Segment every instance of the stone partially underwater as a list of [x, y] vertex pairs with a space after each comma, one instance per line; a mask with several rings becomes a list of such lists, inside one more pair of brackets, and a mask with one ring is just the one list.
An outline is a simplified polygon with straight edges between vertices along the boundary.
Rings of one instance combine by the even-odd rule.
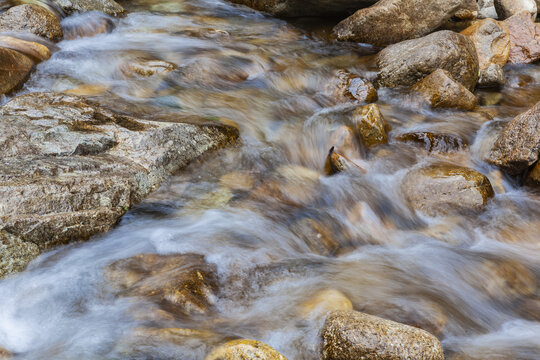
[[21, 269], [42, 250], [61, 244], [87, 239], [93, 235], [110, 229], [128, 209], [158, 187], [164, 178], [209, 151], [234, 142], [238, 136], [237, 128], [202, 119], [178, 119], [166, 122], [137, 119], [108, 110], [86, 98], [56, 93], [31, 93], [14, 98], [0, 109], [2, 129], [0, 143], [4, 151], [0, 166], [0, 237], [2, 246], [0, 256], [0, 277]]

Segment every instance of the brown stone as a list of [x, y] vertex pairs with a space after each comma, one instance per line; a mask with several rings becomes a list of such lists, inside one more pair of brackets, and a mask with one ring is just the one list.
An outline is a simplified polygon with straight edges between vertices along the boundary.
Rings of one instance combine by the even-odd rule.
[[471, 93], [468, 89], [453, 79], [451, 74], [447, 70], [438, 69], [411, 87], [412, 91], [420, 95], [423, 100], [433, 108], [454, 108], [471, 111], [477, 106], [477, 99], [475, 95]]
[[333, 311], [327, 318], [321, 333], [322, 342], [321, 351], [321, 360], [405, 360], [409, 359], [422, 360], [444, 360], [444, 356], [442, 346], [436, 337], [423, 330], [403, 324], [355, 311]]
[[334, 29], [334, 33], [339, 40], [367, 43], [378, 46], [384, 46], [424, 36], [443, 26], [452, 18], [469, 19], [476, 18], [477, 6], [475, 0], [383, 0], [370, 7], [358, 11], [338, 24]]
[[57, 41], [61, 39], [63, 35], [62, 27], [58, 18], [55, 14], [44, 7], [34, 4], [23, 4], [11, 8], [4, 13], [0, 15], [0, 32], [12, 31], [15, 32], [28, 32], [55, 41]]
[[0, 47], [0, 95], [8, 93], [19, 87], [28, 77], [35, 63], [28, 57], [17, 51]]
[[147, 254], [142, 254], [129, 258], [115, 261], [104, 270], [104, 275], [113, 288], [117, 289], [120, 296], [140, 296], [148, 298], [180, 314], [191, 315], [206, 314], [211, 311], [216, 299], [217, 288], [217, 278], [215, 266], [206, 263], [203, 256], [194, 254], [169, 255]]
[[508, 62], [516, 64], [525, 63], [532, 63], [540, 59], [540, 24], [535, 23], [527, 12], [522, 12], [509, 18], [505, 21], [510, 33], [510, 52]]
[[292, 224], [290, 228], [292, 233], [293, 233], [306, 243], [307, 247], [316, 254], [327, 256], [334, 255], [340, 248], [340, 244], [335, 238], [331, 229], [325, 225], [311, 218], [303, 218]]
[[0, 47], [15, 50], [27, 56], [37, 63], [49, 59], [51, 55], [49, 49], [45, 46], [41, 44], [35, 42], [27, 41], [12, 37], [8, 36], [0, 36]]
[[488, 178], [482, 174], [468, 168], [444, 164], [439, 164], [410, 171], [403, 180], [401, 188], [407, 202], [414, 209], [431, 216], [443, 215], [483, 210], [489, 199], [495, 195]]
[[417, 143], [424, 146], [427, 151], [432, 151], [445, 152], [461, 150], [464, 146], [463, 141], [459, 136], [451, 134], [436, 133], [425, 131], [418, 131], [416, 132], [410, 132], [398, 135], [396, 139], [400, 141]]
[[325, 175], [330, 176], [344, 171], [357, 169], [363, 172], [366, 172], [351, 160], [345, 156], [335, 151], [333, 146], [329, 151], [329, 152], [325, 160], [324, 171]]
[[480, 73], [479, 86], [505, 85], [504, 72], [502, 76], [496, 71], [502, 72], [502, 69], [508, 60], [510, 51], [510, 34], [508, 28], [504, 22], [500, 22], [492, 19], [485, 19], [475, 23], [471, 26], [460, 33], [469, 37], [473, 42], [475, 46], [479, 61]]
[[268, 345], [258, 341], [243, 339], [230, 341], [218, 347], [205, 357], [205, 360], [245, 360], [249, 359], [266, 360], [287, 360], [284, 356]]
[[375, 104], [370, 104], [365, 106], [355, 109], [352, 115], [353, 124], [355, 124], [364, 144], [369, 147], [388, 143], [388, 139], [386, 131], [390, 128], [380, 111], [379, 107]]
[[332, 97], [338, 102], [345, 102], [353, 100], [362, 102], [371, 103], [378, 100], [378, 96], [377, 91], [371, 82], [361, 78], [357, 75], [344, 70], [339, 70], [335, 72], [335, 78], [327, 86]]
[[250, 172], [246, 171], [235, 171], [223, 175], [220, 179], [220, 183], [221, 185], [233, 190], [248, 191], [252, 189], [256, 183], [256, 179]]
[[362, 154], [361, 149], [356, 136], [352, 128], [348, 126], [340, 126], [333, 132], [327, 144], [329, 148], [333, 147], [335, 151], [341, 154], [350, 159], [354, 159], [359, 158]]
[[482, 278], [486, 280], [483, 284], [485, 291], [489, 296], [498, 300], [512, 300], [519, 297], [533, 295], [537, 288], [535, 274], [524, 265], [517, 261], [513, 260], [486, 260], [477, 271], [483, 275]]
[[12, 359], [13, 355], [10, 351], [1, 347], [0, 348], [0, 360], [7, 360]]
[[516, 117], [505, 125], [495, 142], [486, 160], [490, 163], [500, 167], [505, 171], [511, 174], [519, 174], [524, 172], [533, 164], [538, 160], [540, 149], [540, 102], [537, 102], [532, 108]]
[[404, 41], [387, 47], [377, 55], [378, 74], [377, 83], [381, 86], [390, 87], [411, 86], [438, 69], [446, 70], [451, 74], [452, 78], [463, 85], [472, 92], [475, 88], [478, 78], [479, 69], [478, 58], [474, 44], [467, 36], [446, 30], [433, 33], [422, 38]]

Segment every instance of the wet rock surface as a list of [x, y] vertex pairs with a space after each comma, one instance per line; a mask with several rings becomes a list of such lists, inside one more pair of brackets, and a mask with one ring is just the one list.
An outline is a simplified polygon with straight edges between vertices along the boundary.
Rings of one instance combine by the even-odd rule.
[[173, 313], [189, 316], [209, 314], [217, 298], [218, 284], [215, 266], [207, 263], [203, 256], [194, 254], [170, 255], [142, 254], [130, 258], [118, 260], [107, 267], [104, 271], [104, 276], [113, 288], [118, 289], [120, 296], [137, 296], [149, 298]]
[[366, 146], [371, 147], [376, 145], [385, 144], [388, 142], [388, 137], [386, 132], [389, 130], [389, 126], [382, 114], [379, 108], [376, 104], [371, 104], [357, 108], [352, 115], [352, 121], [356, 126], [357, 130]]
[[476, 1], [470, 0], [383, 0], [368, 8], [359, 10], [353, 15], [339, 23], [334, 29], [334, 33], [339, 40], [367, 43], [378, 46], [385, 46], [407, 40], [421, 37], [440, 28], [451, 18], [475, 19], [477, 11]]
[[482, 210], [486, 206], [488, 201], [495, 194], [487, 177], [480, 173], [471, 169], [443, 164], [438, 164], [411, 171], [404, 177], [401, 188], [408, 203], [414, 209], [431, 216], [471, 212]]
[[487, 161], [501, 168], [510, 174], [516, 175], [524, 172], [530, 166], [538, 160], [540, 149], [540, 101], [536, 105], [527, 111], [517, 116], [506, 124], [497, 138], [488, 156]]
[[411, 86], [433, 72], [438, 69], [447, 70], [455, 80], [471, 91], [475, 88], [478, 79], [479, 65], [475, 47], [471, 40], [466, 36], [449, 31], [439, 31], [419, 39], [409, 40], [389, 46], [380, 52], [377, 57], [377, 64], [379, 69], [377, 81], [379, 85], [388, 87]]
[[508, 62], [518, 64], [531, 63], [540, 59], [540, 25], [534, 22], [527, 12], [522, 12], [511, 17], [505, 21], [510, 33], [510, 52]]
[[0, 69], [0, 94], [4, 94], [9, 93], [21, 86], [28, 77], [35, 63], [31, 59], [20, 52], [5, 48], [0, 48], [0, 59], [2, 66]]
[[106, 110], [90, 100], [75, 96], [53, 93], [33, 93], [14, 98], [0, 109], [3, 128], [0, 143], [5, 150], [0, 167], [0, 191], [3, 195], [0, 217], [0, 227], [27, 242], [33, 242], [41, 249], [66, 242], [84, 240], [97, 233], [110, 229], [130, 206], [138, 202], [161, 183], [165, 176], [184, 166], [207, 151], [232, 142], [237, 136], [237, 130], [223, 125], [202, 122], [198, 125], [179, 121], [167, 123], [137, 119]]
[[455, 108], [469, 111], [474, 109], [478, 102], [476, 96], [470, 92], [467, 88], [454, 80], [449, 72], [445, 70], [438, 69], [411, 87], [412, 91], [420, 96], [427, 104], [433, 108]]
[[34, 4], [25, 4], [13, 7], [4, 13], [0, 15], [0, 32], [10, 31], [19, 32], [28, 32], [54, 41], [61, 40], [63, 33], [60, 21], [56, 15], [42, 6]]
[[354, 311], [334, 311], [328, 316], [321, 333], [321, 359], [326, 360], [347, 360], [368, 359], [395, 360], [406, 359], [443, 360], [444, 356], [441, 344], [434, 336], [423, 330], [413, 327], [363, 313]]
[[396, 137], [397, 140], [405, 142], [409, 142], [424, 146], [427, 151], [434, 151], [445, 152], [461, 150], [464, 146], [464, 141], [459, 136], [451, 134], [437, 133], [426, 131], [418, 131], [414, 132], [410, 132], [401, 134]]
[[510, 33], [505, 23], [490, 19], [484, 19], [461, 32], [472, 40], [475, 46], [478, 55], [480, 71], [479, 86], [490, 87], [504, 85], [505, 81], [504, 73], [502, 69], [506, 64], [508, 60], [510, 49]]
[[39, 43], [35, 42], [27, 41], [13, 37], [9, 36], [0, 36], [0, 47], [3, 48], [14, 50], [28, 57], [36, 63], [39, 63], [50, 58], [51, 54], [49, 49], [45, 46]]

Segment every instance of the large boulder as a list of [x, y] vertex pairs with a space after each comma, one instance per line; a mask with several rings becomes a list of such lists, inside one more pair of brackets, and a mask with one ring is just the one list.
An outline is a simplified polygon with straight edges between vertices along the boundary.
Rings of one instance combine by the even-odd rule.
[[[500, 22], [492, 19], [486, 19], [476, 23], [463, 31], [462, 33], [470, 38], [474, 43], [477, 53], [479, 62], [480, 72], [479, 86], [505, 85], [505, 78], [502, 69], [508, 60], [510, 49], [510, 34], [508, 28], [504, 22]], [[502, 71], [493, 71], [494, 67]]]
[[204, 256], [195, 254], [166, 255], [150, 254], [141, 254], [133, 257], [116, 261], [104, 269], [104, 275], [112, 287], [116, 289], [121, 296], [138, 296], [147, 298], [176, 313], [186, 315], [207, 314], [212, 308], [215, 302], [218, 288], [217, 283], [217, 276], [215, 266], [205, 262]]
[[49, 48], [41, 44], [36, 42], [28, 41], [13, 37], [9, 36], [0, 36], [0, 48], [3, 48], [15, 50], [20, 53], [25, 55], [31, 59], [36, 63], [49, 59], [51, 55]]
[[522, 12], [511, 17], [505, 21], [510, 33], [510, 52], [508, 62], [511, 63], [532, 63], [540, 59], [540, 24], [535, 23], [527, 12]]
[[377, 2], [379, 0], [318, 0], [307, 3], [303, 0], [231, 0], [231, 2], [248, 6], [254, 9], [266, 12], [276, 16], [285, 17], [298, 17], [317, 16], [340, 15], [347, 14], [357, 10], [357, 9], [369, 6]]
[[266, 344], [255, 340], [240, 339], [230, 341], [218, 347], [205, 357], [205, 360], [243, 360], [247, 359], [268, 360], [287, 360], [286, 358], [273, 348]]
[[442, 346], [436, 337], [421, 329], [359, 312], [353, 311], [334, 311], [327, 317], [321, 333], [322, 342], [321, 351], [321, 360], [405, 360], [409, 359], [422, 360], [444, 360], [444, 356]]
[[448, 71], [454, 79], [462, 84], [471, 91], [475, 88], [478, 79], [479, 65], [475, 47], [472, 41], [464, 35], [450, 31], [444, 30], [429, 35], [419, 39], [408, 40], [388, 47], [381, 51], [377, 57], [377, 64], [379, 69], [377, 81], [379, 85], [388, 87], [411, 86], [439, 68]]
[[0, 229], [20, 238], [23, 242], [33, 242], [41, 249], [68, 242], [84, 240], [97, 233], [109, 230], [129, 208], [159, 186], [165, 176], [181, 168], [208, 151], [233, 142], [239, 136], [236, 129], [213, 121], [191, 118], [184, 120], [180, 117], [171, 118], [164, 122], [133, 118], [105, 108], [87, 98], [55, 93], [29, 93], [15, 98], [0, 108], [0, 145], [3, 151], [0, 167]]
[[28, 77], [35, 63], [27, 56], [17, 51], [0, 47], [0, 62], [2, 65], [0, 68], [0, 95], [9, 93], [21, 86]]
[[466, 19], [475, 19], [477, 12], [477, 5], [475, 0], [381, 0], [371, 7], [359, 10], [354, 14], [341, 22], [333, 29], [334, 33], [339, 40], [367, 43], [378, 46], [384, 46], [410, 39], [418, 38], [428, 34], [440, 28], [451, 19], [461, 18]]
[[465, 167], [443, 164], [436, 164], [430, 166], [410, 171], [403, 180], [401, 188], [407, 202], [414, 209], [431, 216], [472, 212], [482, 210], [494, 193], [493, 189], [487, 177], [476, 171]]
[[60, 21], [56, 15], [44, 7], [34, 4], [25, 4], [13, 7], [4, 13], [0, 15], [0, 32], [10, 31], [19, 32], [28, 32], [54, 41], [62, 39], [63, 34]]
[[414, 85], [411, 90], [417, 94], [428, 104], [433, 108], [455, 108], [465, 110], [473, 110], [477, 104], [477, 97], [461, 84], [455, 81], [447, 70], [438, 69]]
[[537, 5], [536, 0], [494, 0], [494, 5], [499, 19], [503, 20], [515, 15], [524, 11], [528, 13], [532, 17], [533, 21], [537, 15]]
[[115, 15], [120, 14], [124, 12], [124, 8], [119, 4], [113, 0], [55, 0], [55, 4], [59, 7], [67, 14], [71, 14], [76, 12], [99, 11], [109, 15]]
[[481, 18], [490, 18], [497, 19], [498, 17], [494, 4], [494, 0], [478, 0], [478, 17]]
[[495, 142], [486, 160], [490, 163], [498, 166], [510, 174], [518, 175], [525, 171], [538, 160], [540, 151], [540, 102], [537, 102], [532, 108], [516, 117], [505, 125]]

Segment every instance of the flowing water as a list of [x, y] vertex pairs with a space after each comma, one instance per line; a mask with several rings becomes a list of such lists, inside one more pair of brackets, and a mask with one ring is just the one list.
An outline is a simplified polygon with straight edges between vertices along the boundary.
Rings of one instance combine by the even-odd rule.
[[[212, 344], [201, 335], [182, 345], [145, 344], [144, 351], [127, 352], [118, 345], [132, 330], [144, 324], [134, 309], [147, 304], [144, 298], [116, 297], [102, 276], [104, 267], [116, 260], [142, 253], [198, 253], [217, 266], [221, 287], [215, 312], [195, 324], [178, 320], [163, 320], [162, 327], [197, 328], [233, 337], [252, 338], [266, 342], [290, 359], [317, 359], [318, 333], [325, 317], [304, 314], [305, 302], [323, 290], [338, 289], [350, 299], [355, 309], [427, 329], [440, 339], [448, 356], [457, 359], [540, 359], [540, 197], [480, 160], [497, 126], [533, 105], [540, 97], [540, 65], [505, 67], [508, 84], [499, 91], [479, 91], [483, 113], [418, 109], [398, 90], [381, 90], [378, 103], [391, 128], [390, 143], [365, 152], [359, 161], [367, 173], [343, 173], [327, 178], [322, 171], [331, 133], [342, 124], [343, 115], [355, 106], [336, 103], [327, 91], [337, 69], [347, 69], [368, 78], [374, 78], [373, 48], [329, 41], [329, 26], [316, 21], [289, 23], [217, 0], [168, 1], [160, 0], [132, 0], [124, 4], [128, 11], [125, 17], [108, 18], [95, 14], [74, 15], [63, 20], [64, 27], [113, 28], [112, 32], [59, 42], [51, 60], [40, 64], [21, 92], [50, 90], [97, 94], [110, 91], [140, 106], [151, 105], [165, 111], [231, 119], [241, 130], [241, 145], [209, 155], [168, 179], [159, 190], [127, 213], [115, 229], [92, 240], [55, 249], [32, 262], [26, 271], [0, 282], [0, 345], [13, 351], [19, 359], [202, 359]], [[408, 170], [441, 160], [474, 168], [491, 178], [496, 194], [482, 214], [428, 218], [412, 212], [404, 202], [399, 183]], [[461, 150], [447, 153], [429, 152], [420, 147], [395, 141], [395, 137], [408, 129], [447, 132], [459, 135], [467, 145]], [[164, 60], [179, 66], [172, 74], [141, 79], [125, 76], [119, 68], [140, 58]], [[316, 245], [321, 237], [339, 245], [330, 249]]]

